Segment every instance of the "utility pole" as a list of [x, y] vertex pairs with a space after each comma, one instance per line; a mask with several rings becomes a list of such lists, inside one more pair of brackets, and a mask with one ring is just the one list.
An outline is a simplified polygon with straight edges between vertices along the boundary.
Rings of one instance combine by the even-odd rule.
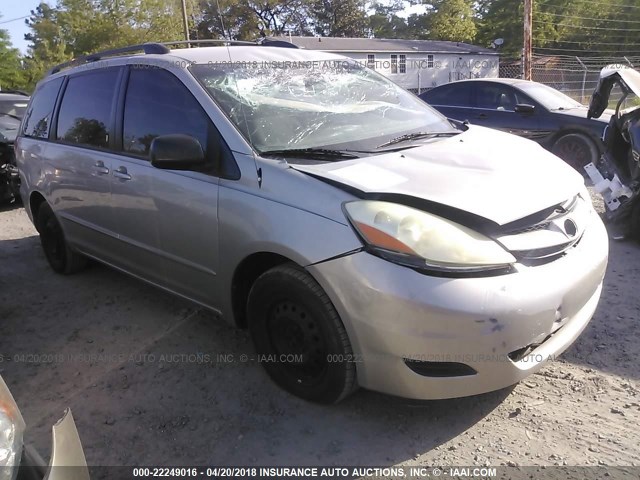
[[532, 80], [532, 20], [533, 0], [524, 0], [524, 34], [523, 57], [523, 75], [525, 80]]
[[[182, 11], [183, 21], [185, 39], [187, 42], [190, 40], [189, 33], [189, 29], [187, 12], [186, 5], [186, 0], [181, 0]], [[190, 47], [189, 43], [186, 47]]]

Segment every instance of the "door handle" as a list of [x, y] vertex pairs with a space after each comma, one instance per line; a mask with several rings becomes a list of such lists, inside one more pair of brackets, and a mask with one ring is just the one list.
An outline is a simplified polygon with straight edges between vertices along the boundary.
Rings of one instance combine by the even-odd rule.
[[122, 180], [129, 180], [133, 177], [127, 173], [127, 168], [123, 166], [119, 166], [116, 170], [113, 171], [113, 176]]
[[109, 173], [109, 170], [105, 165], [103, 161], [96, 161], [94, 165], [95, 168], [97, 173], [101, 175], [105, 175]]
[[478, 114], [477, 118], [484, 119], [486, 119], [488, 117], [487, 114], [481, 113], [479, 114]]

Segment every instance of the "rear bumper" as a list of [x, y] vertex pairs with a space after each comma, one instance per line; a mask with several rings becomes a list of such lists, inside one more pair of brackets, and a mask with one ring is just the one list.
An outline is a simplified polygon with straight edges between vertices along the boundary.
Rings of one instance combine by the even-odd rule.
[[[608, 255], [608, 236], [601, 221], [594, 212], [583, 237], [563, 258], [537, 267], [518, 265], [516, 273], [494, 277], [452, 279], [431, 277], [391, 263], [363, 252], [308, 267], [331, 298], [343, 320], [353, 347], [359, 382], [363, 387], [408, 398], [435, 399], [473, 395], [503, 388], [519, 381], [539, 369], [548, 361], [565, 350], [585, 328], [594, 313], [600, 296]], [[433, 362], [460, 362], [474, 369], [476, 374], [461, 376], [424, 376], [406, 366], [405, 359]], [[522, 359], [511, 359], [508, 354], [533, 344], [537, 346]]]

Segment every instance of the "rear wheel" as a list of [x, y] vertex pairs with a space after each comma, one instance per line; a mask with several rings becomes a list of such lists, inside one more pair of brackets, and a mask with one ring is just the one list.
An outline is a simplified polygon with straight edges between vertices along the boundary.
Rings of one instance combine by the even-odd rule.
[[332, 303], [320, 286], [306, 271], [294, 264], [284, 264], [268, 270], [256, 280], [250, 292], [247, 307], [249, 327], [259, 359], [273, 380], [280, 386], [291, 393], [304, 399], [322, 403], [336, 403], [352, 393], [357, 386], [355, 365], [351, 347], [346, 331]]
[[87, 258], [72, 250], [67, 244], [61, 227], [52, 209], [48, 204], [43, 202], [37, 211], [36, 222], [36, 227], [40, 235], [41, 244], [47, 259], [50, 265], [55, 272], [63, 274], [71, 274], [81, 270], [87, 265]]
[[571, 133], [561, 136], [553, 145], [551, 151], [580, 173], [585, 175], [584, 166], [590, 163], [594, 163], [598, 160], [599, 154], [598, 149], [594, 142], [586, 135], [578, 133]]

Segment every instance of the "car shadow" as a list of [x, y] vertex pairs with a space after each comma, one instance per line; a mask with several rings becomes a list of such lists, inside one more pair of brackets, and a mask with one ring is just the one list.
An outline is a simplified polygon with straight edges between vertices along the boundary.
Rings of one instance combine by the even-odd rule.
[[[437, 401], [411, 401], [362, 390], [335, 406], [314, 405], [289, 395], [274, 384], [256, 360], [248, 332], [233, 328], [209, 312], [99, 264], [73, 276], [57, 275], [50, 270], [34, 236], [0, 242], [0, 259], [6, 267], [0, 280], [0, 314], [3, 332], [0, 338], [0, 371], [21, 409], [28, 426], [26, 437], [45, 457], [49, 456], [51, 427], [71, 406], [90, 465], [280, 465], [392, 465], [419, 457], [468, 430], [500, 405], [512, 389], [461, 399]], [[110, 478], [110, 472], [97, 470], [95, 478]]]
[[21, 201], [15, 201], [11, 203], [1, 203], [0, 206], [0, 213], [2, 212], [14, 210], [23, 207], [23, 205]]

